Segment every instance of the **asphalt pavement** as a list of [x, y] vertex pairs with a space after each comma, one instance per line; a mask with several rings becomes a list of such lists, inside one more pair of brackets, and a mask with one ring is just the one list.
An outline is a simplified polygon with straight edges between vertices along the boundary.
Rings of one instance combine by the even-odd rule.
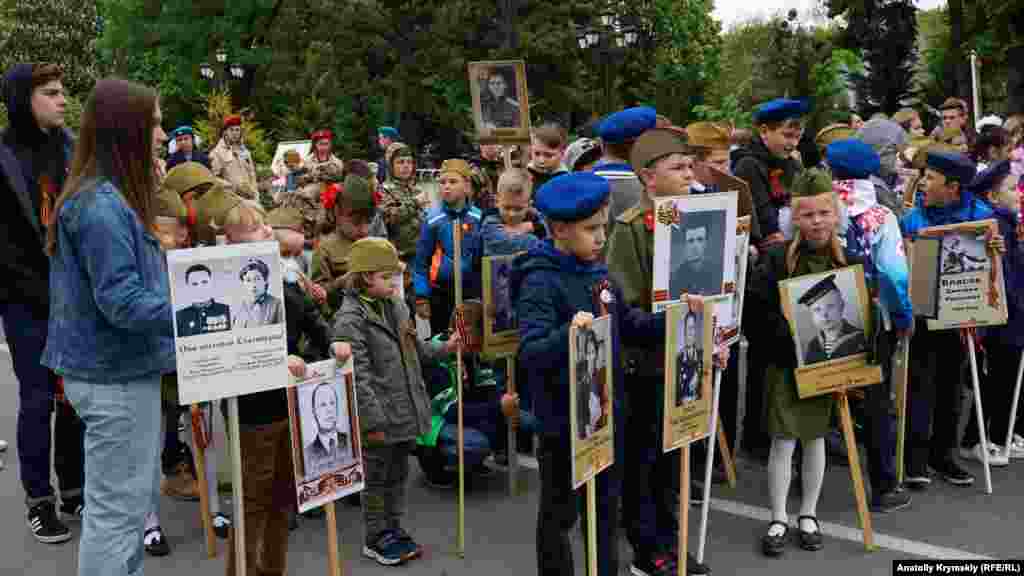
[[[1021, 517], [1024, 501], [1024, 461], [1013, 461], [1009, 468], [993, 469], [994, 494], [984, 495], [980, 465], [967, 464], [978, 477], [973, 487], [957, 488], [938, 481], [928, 493], [916, 494], [909, 510], [872, 517], [878, 549], [868, 553], [861, 542], [848, 468], [835, 465], [829, 468], [818, 512], [826, 536], [823, 550], [807, 553], [792, 545], [781, 559], [765, 559], [759, 552], [759, 539], [766, 527], [768, 499], [766, 472], [759, 463], [740, 461], [738, 487], [714, 486], [706, 556], [715, 574], [793, 575], [827, 572], [830, 576], [892, 574], [892, 560], [915, 558], [945, 559], [979, 557], [1006, 559], [1022, 556]], [[508, 496], [506, 475], [500, 473], [475, 483], [466, 500], [466, 557], [455, 556], [456, 498], [454, 491], [438, 491], [424, 486], [414, 463], [405, 526], [427, 550], [425, 557], [401, 568], [384, 568], [358, 555], [363, 534], [357, 509], [338, 505], [338, 523], [341, 552], [347, 575], [409, 574], [463, 576], [484, 574], [488, 576], [535, 574], [535, 532], [538, 486], [536, 470], [521, 470], [521, 493]], [[6, 351], [0, 350], [0, 437], [12, 443], [5, 455], [6, 467], [0, 471], [0, 520], [4, 537], [0, 541], [0, 575], [74, 575], [79, 524], [70, 524], [77, 537], [62, 545], [38, 544], [25, 527], [23, 498], [15, 451], [17, 387]], [[173, 550], [169, 557], [145, 559], [146, 574], [153, 576], [210, 576], [223, 574], [225, 542], [220, 540], [217, 559], [206, 559], [197, 504], [162, 499], [162, 525]], [[326, 574], [327, 567], [325, 519], [304, 519], [289, 540], [289, 574]], [[690, 508], [690, 545], [695, 549], [701, 509]], [[584, 574], [581, 539], [575, 535], [577, 574]], [[628, 574], [629, 547], [623, 539], [621, 545], [622, 574]], [[795, 516], [799, 501], [799, 488], [793, 487], [789, 510]]]

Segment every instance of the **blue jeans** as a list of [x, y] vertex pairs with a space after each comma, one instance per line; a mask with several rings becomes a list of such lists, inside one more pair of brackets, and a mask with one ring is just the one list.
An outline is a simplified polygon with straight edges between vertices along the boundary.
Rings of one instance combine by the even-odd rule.
[[54, 410], [56, 376], [39, 362], [47, 339], [47, 319], [29, 305], [8, 302], [0, 307], [0, 312], [18, 386], [17, 449], [21, 479], [26, 495], [26, 503], [31, 506], [43, 501], [54, 501], [54, 492], [50, 481], [51, 475], [50, 464], [51, 442], [54, 446], [54, 465], [62, 498], [66, 499], [80, 496], [83, 482], [82, 463], [82, 424], [68, 406], [60, 405], [56, 411], [55, 428], [51, 436], [50, 415]]
[[158, 497], [160, 430], [160, 379], [159, 375], [133, 381], [97, 383], [65, 379], [65, 393], [85, 424], [85, 508], [78, 557], [78, 576], [141, 576], [143, 572], [143, 531], [145, 514], [154, 509]]

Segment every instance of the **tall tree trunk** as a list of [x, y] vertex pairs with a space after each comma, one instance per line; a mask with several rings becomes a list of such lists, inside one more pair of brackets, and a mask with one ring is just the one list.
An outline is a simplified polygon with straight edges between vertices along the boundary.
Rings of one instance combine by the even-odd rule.
[[969, 63], [963, 50], [964, 22], [963, 0], [949, 0], [948, 5], [950, 24], [950, 51], [947, 71], [953, 82], [952, 89], [948, 94], [963, 98], [968, 104], [968, 117], [972, 119], [973, 99], [971, 91], [971, 80]]

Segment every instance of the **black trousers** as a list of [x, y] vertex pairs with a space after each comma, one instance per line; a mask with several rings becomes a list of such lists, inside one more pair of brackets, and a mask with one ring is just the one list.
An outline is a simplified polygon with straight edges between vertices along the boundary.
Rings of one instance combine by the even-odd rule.
[[[585, 490], [576, 491], [572, 489], [569, 441], [559, 437], [545, 436], [541, 442], [539, 457], [541, 485], [536, 537], [538, 576], [564, 576], [574, 574], [572, 547], [569, 535], [578, 518], [582, 519], [584, 529], [586, 524]], [[597, 522], [598, 576], [612, 576], [618, 574], [618, 519], [619, 489], [617, 475], [620, 465], [615, 464], [597, 477]]]
[[929, 463], [936, 463], [954, 458], [960, 411], [962, 361], [966, 358], [958, 330], [928, 331], [926, 323], [922, 320], [918, 320], [911, 342], [909, 374], [907, 437], [905, 462], [907, 475], [923, 475]]

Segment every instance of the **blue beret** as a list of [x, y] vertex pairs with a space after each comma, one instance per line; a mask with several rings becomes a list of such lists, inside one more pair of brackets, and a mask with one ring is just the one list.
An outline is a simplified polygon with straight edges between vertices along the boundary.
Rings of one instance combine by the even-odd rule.
[[391, 140], [396, 140], [400, 139], [399, 132], [394, 127], [388, 126], [383, 126], [378, 129], [378, 134], [393, 139]]
[[1003, 160], [993, 164], [977, 175], [973, 182], [970, 184], [969, 188], [974, 194], [981, 195], [988, 195], [1010, 172], [1011, 165], [1009, 160]]
[[610, 184], [605, 178], [589, 172], [578, 172], [560, 175], [550, 180], [540, 187], [535, 196], [535, 206], [549, 220], [572, 222], [588, 218], [594, 214], [607, 202], [610, 195]]
[[957, 179], [960, 183], [961, 187], [965, 187], [974, 181], [977, 174], [977, 169], [975, 163], [966, 156], [960, 153], [936, 151], [938, 152], [928, 152], [926, 163], [927, 167], [936, 171], [949, 178]]
[[172, 132], [171, 136], [176, 137], [183, 134], [194, 135], [193, 127], [186, 125], [184, 125], [177, 128]]
[[851, 138], [836, 141], [828, 145], [826, 149], [826, 159], [835, 180], [867, 179], [870, 175], [878, 173], [880, 166], [880, 157], [872, 147], [858, 139]]
[[756, 123], [781, 122], [791, 119], [800, 117], [808, 113], [810, 108], [808, 101], [804, 99], [797, 100], [787, 99], [775, 99], [762, 104], [756, 108], [753, 114], [753, 121]]
[[606, 143], [619, 143], [637, 138], [645, 131], [655, 127], [657, 119], [656, 110], [650, 107], [643, 106], [625, 109], [607, 116], [600, 124], [597, 129], [598, 136]]

